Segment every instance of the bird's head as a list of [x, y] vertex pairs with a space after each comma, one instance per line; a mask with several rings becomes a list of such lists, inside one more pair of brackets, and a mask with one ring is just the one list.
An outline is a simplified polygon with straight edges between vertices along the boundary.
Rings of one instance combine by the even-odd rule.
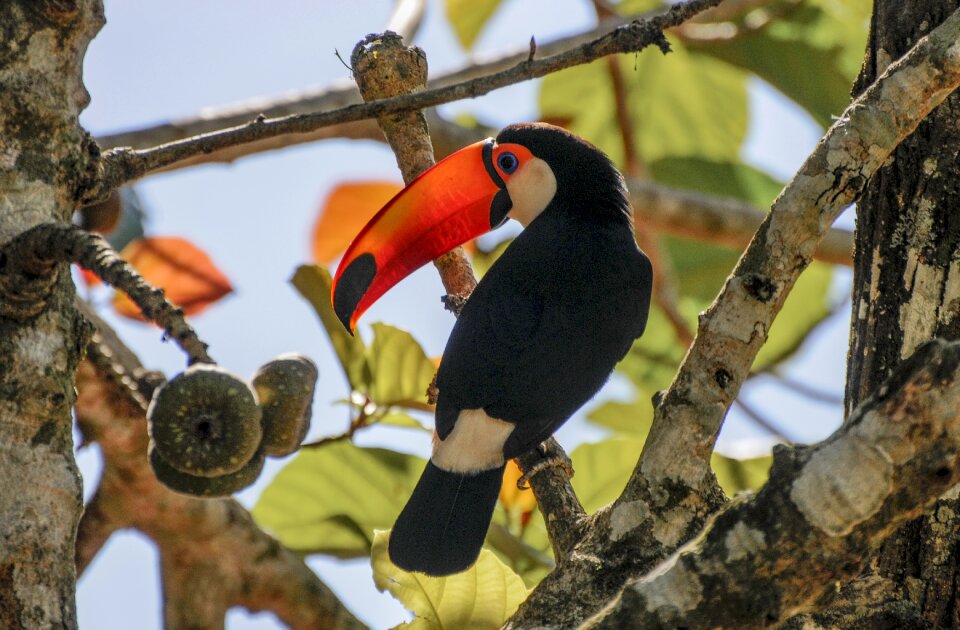
[[346, 251], [335, 275], [331, 295], [335, 312], [345, 327], [352, 333], [359, 317], [384, 293], [419, 267], [464, 243], [501, 225], [512, 217], [526, 227], [543, 212], [563, 212], [597, 221], [632, 221], [623, 178], [607, 157], [592, 145], [564, 129], [543, 123], [527, 123], [505, 127], [495, 139], [489, 138], [455, 152], [419, 176], [392, 199], [363, 228]]

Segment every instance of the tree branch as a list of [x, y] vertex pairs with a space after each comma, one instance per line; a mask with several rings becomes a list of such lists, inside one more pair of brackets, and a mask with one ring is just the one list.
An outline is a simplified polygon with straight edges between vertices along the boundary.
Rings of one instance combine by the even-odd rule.
[[[101, 330], [99, 355], [113, 357], [117, 365], [107, 370], [85, 361], [78, 373], [79, 396], [75, 407], [78, 423], [85, 436], [99, 443], [104, 459], [104, 470], [97, 493], [96, 511], [85, 513], [78, 533], [77, 550], [88, 550], [78, 557], [78, 571], [83, 570], [106, 530], [90, 519], [119, 522], [144, 532], [159, 546], [164, 567], [172, 567], [164, 582], [165, 594], [188, 611], [225, 610], [224, 606], [242, 605], [252, 611], [271, 610], [292, 628], [356, 628], [363, 627], [302, 560], [259, 529], [241, 505], [231, 499], [200, 499], [172, 492], [157, 480], [146, 457], [148, 439], [143, 402], [117, 379], [117, 375], [143, 375], [145, 370], [102, 321], [97, 323]], [[188, 575], [203, 576], [208, 584], [202, 588], [192, 582]], [[170, 623], [180, 617], [168, 607], [166, 618]]]
[[[620, 498], [593, 516], [593, 524], [568, 561], [542, 581], [511, 620], [511, 628], [544, 625], [574, 626], [606, 604], [620, 587], [609, 575], [626, 579], [643, 575], [701, 528], [706, 520], [724, 501], [708, 465], [714, 442], [728, 407], [735, 398], [775, 316], [801, 271], [808, 265], [820, 239], [836, 216], [857, 198], [865, 182], [924, 117], [960, 84], [960, 11], [931, 32], [856, 100], [832, 127], [775, 203], [713, 305], [701, 317], [698, 335], [671, 386], [656, 408], [653, 425], [637, 467]], [[594, 578], [599, 565], [605, 566], [606, 581]]]
[[208, 345], [200, 340], [192, 326], [187, 322], [182, 311], [166, 299], [163, 291], [152, 286], [101, 237], [71, 225], [46, 223], [23, 232], [0, 248], [0, 261], [6, 261], [0, 267], [0, 314], [9, 317], [25, 318], [34, 316], [46, 307], [46, 298], [55, 283], [62, 262], [75, 263], [94, 273], [105, 282], [124, 292], [139, 307], [145, 318], [158, 324], [186, 353], [190, 364], [198, 362], [213, 363], [206, 350]]
[[[693, 239], [728, 245], [741, 249], [748, 244], [767, 214], [754, 206], [734, 199], [719, 198], [634, 178], [628, 180], [627, 184], [639, 229], [647, 229]], [[830, 263], [850, 266], [852, 262], [853, 234], [848, 230], [829, 227], [813, 255], [815, 259]]]
[[[751, 628], [770, 627], [798, 613], [815, 609], [818, 600], [840, 583], [857, 575], [883, 540], [902, 523], [921, 514], [942, 494], [960, 481], [960, 377], [960, 342], [933, 341], [923, 346], [905, 362], [854, 413], [851, 420], [829, 438], [814, 447], [777, 448], [769, 481], [756, 497], [735, 502], [717, 516], [702, 534], [653, 573], [629, 584], [611, 606], [586, 625], [591, 628], [724, 627]], [[784, 562], [785, 556], [804, 559], [798, 562]]]
[[102, 197], [121, 185], [186, 158], [253, 141], [285, 134], [310, 132], [326, 126], [407, 111], [415, 111], [453, 101], [476, 97], [506, 86], [545, 75], [615, 53], [635, 53], [654, 43], [663, 51], [670, 50], [662, 30], [676, 26], [699, 12], [718, 4], [722, 0], [690, 0], [670, 7], [662, 13], [646, 20], [636, 20], [573, 49], [540, 59], [527, 60], [505, 70], [456, 84], [344, 107], [338, 110], [297, 115], [268, 120], [261, 115], [247, 124], [143, 150], [120, 148], [104, 153], [98, 175], [80, 191], [82, 201], [89, 203]]
[[385, 30], [395, 32], [403, 39], [408, 41], [412, 41], [421, 26], [425, 12], [426, 0], [396, 0], [393, 11], [388, 19]]
[[[96, 139], [102, 148], [131, 147], [137, 149], [168, 143], [245, 124], [262, 114], [267, 119], [341, 108], [361, 101], [354, 80], [342, 80], [327, 88], [310, 89], [276, 98], [260, 98], [237, 104], [205, 109], [199, 115], [167, 122], [149, 127], [105, 135]], [[330, 137], [382, 140], [382, 135], [374, 121], [365, 120], [320, 129], [314, 132], [280, 136], [197, 155], [187, 160], [171, 164], [166, 168], [179, 168], [205, 162], [228, 162], [249, 154]], [[516, 66], [528, 60], [529, 50], [526, 45], [494, 58], [474, 63], [455, 71], [428, 80], [427, 88], [441, 88], [480, 77]], [[627, 17], [601, 21], [596, 28], [572, 36], [538, 44], [537, 49], [541, 55], [553, 55], [596, 39], [616, 27], [631, 22]], [[440, 128], [427, 111], [428, 121], [435, 137]], [[401, 31], [388, 25], [387, 30]], [[470, 142], [464, 141], [457, 148]]]

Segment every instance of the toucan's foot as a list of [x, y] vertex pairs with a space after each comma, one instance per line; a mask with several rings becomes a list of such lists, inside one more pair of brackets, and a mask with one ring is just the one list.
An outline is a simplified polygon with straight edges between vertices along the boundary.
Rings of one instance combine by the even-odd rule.
[[517, 487], [522, 490], [529, 488], [529, 480], [537, 474], [551, 467], [557, 467], [563, 470], [568, 479], [572, 479], [575, 472], [570, 458], [554, 439], [550, 438], [539, 445], [536, 450], [541, 456], [541, 460], [528, 467], [517, 481]]

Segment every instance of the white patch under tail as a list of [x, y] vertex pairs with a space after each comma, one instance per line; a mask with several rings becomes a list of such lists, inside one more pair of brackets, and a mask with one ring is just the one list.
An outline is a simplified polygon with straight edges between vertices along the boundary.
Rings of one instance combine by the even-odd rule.
[[461, 411], [451, 433], [443, 440], [435, 440], [431, 459], [437, 467], [448, 472], [471, 473], [498, 468], [504, 465], [503, 446], [515, 427], [513, 423], [490, 417], [483, 409], [467, 409]]

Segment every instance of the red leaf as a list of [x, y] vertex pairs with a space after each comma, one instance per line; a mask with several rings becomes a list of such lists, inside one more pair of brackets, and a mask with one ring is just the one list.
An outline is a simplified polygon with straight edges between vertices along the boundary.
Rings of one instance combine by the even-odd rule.
[[[183, 309], [185, 314], [192, 315], [202, 312], [210, 305], [233, 291], [230, 281], [216, 266], [206, 253], [184, 239], [176, 237], [151, 237], [133, 241], [122, 250], [121, 256], [129, 262], [154, 286], [164, 289], [169, 300]], [[143, 319], [138, 307], [124, 295], [118, 293], [114, 299], [114, 308], [121, 315], [135, 319]]]
[[345, 182], [336, 186], [326, 198], [313, 230], [312, 251], [314, 261], [327, 266], [343, 252], [366, 223], [395, 195], [404, 187], [400, 183], [382, 181]]

